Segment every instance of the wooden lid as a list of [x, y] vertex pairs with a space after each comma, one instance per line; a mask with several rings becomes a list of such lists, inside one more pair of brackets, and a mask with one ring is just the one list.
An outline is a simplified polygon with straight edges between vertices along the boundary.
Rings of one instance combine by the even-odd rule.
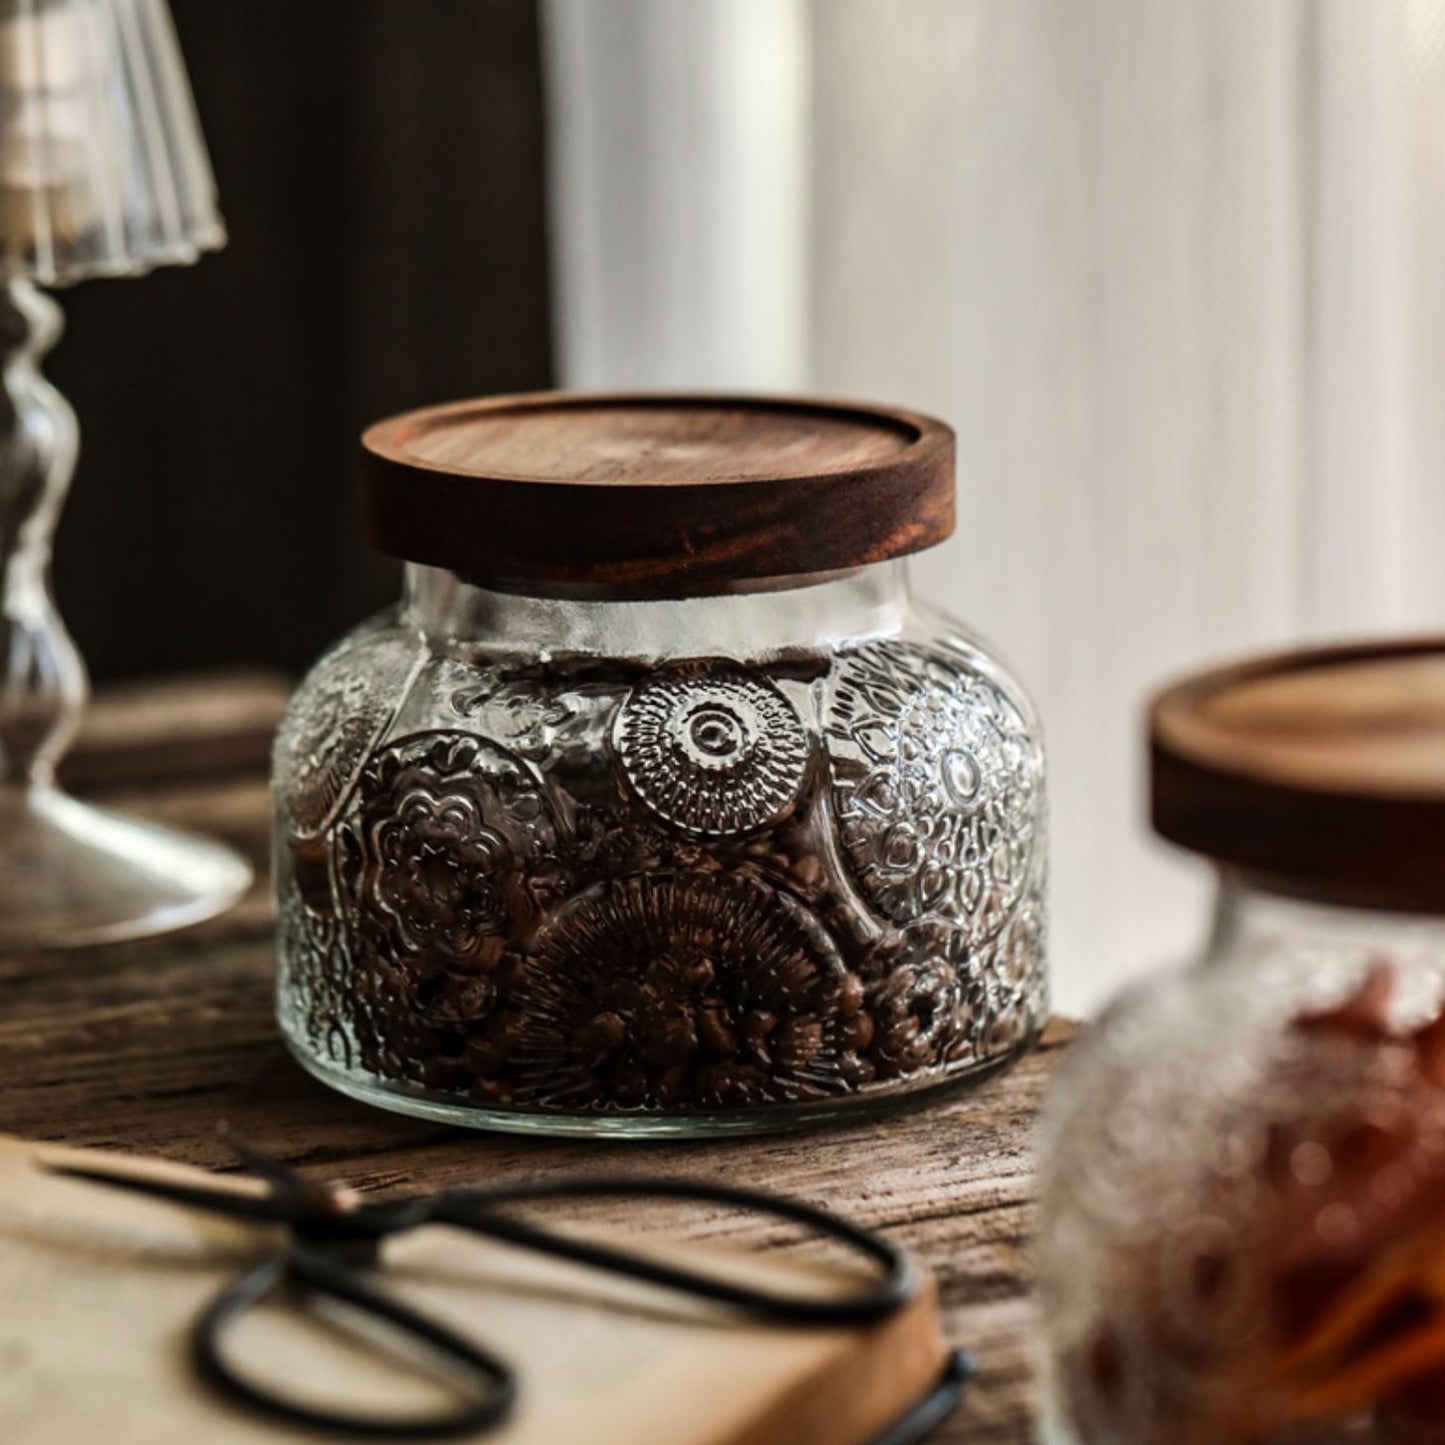
[[365, 431], [362, 493], [364, 526], [374, 545], [393, 556], [454, 570], [476, 581], [542, 591], [552, 584], [608, 596], [682, 596], [726, 591], [745, 581], [825, 574], [906, 555], [940, 542], [953, 531], [953, 433], [940, 421], [896, 409], [802, 399], [651, 394], [594, 395], [558, 393], [500, 397], [417, 410], [378, 423]]
[[1445, 913], [1445, 637], [1292, 652], [1202, 674], [1161, 694], [1151, 712], [1152, 819], [1162, 836], [1252, 876], [1274, 890], [1359, 906]]

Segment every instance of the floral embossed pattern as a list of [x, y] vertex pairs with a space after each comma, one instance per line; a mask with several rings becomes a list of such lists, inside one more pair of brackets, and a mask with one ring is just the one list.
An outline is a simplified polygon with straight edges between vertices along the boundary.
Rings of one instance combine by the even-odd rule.
[[424, 662], [388, 735], [374, 742], [319, 838], [283, 828], [280, 889], [306, 898], [282, 937], [282, 1017], [294, 1048], [324, 1073], [482, 1111], [488, 1119], [721, 1119], [844, 1105], [854, 1095], [897, 1095], [1008, 1060], [1045, 1021], [1040, 756], [1013, 695], [959, 652], [893, 640], [757, 666], [697, 658], [655, 667], [588, 656], [559, 660], [452, 648]]
[[808, 754], [807, 736], [801, 721], [784, 696], [767, 680], [732, 669], [680, 669], [653, 677], [636, 689], [619, 711], [614, 745], [633, 790], [658, 816], [680, 828], [707, 836], [724, 836], [755, 830], [777, 819], [794, 802], [803, 783]]
[[411, 738], [378, 751], [367, 764], [338, 832], [338, 877], [358, 933], [397, 958], [424, 958], [429, 964], [482, 969], [496, 965], [506, 938], [526, 928], [537, 917], [545, 891], [540, 864], [554, 850], [555, 834], [541, 782], [524, 762], [483, 739], [442, 733]]
[[958, 656], [897, 641], [884, 641], [846, 653], [832, 691], [826, 727], [837, 811], [849, 866], [870, 905], [898, 926], [933, 917], [960, 931], [971, 945], [985, 942], [1002, 931], [1029, 885], [1037, 822], [1041, 757], [1020, 710], [996, 682]]
[[632, 878], [594, 888], [571, 902], [545, 925], [521, 970], [514, 998], [521, 1019], [517, 1069], [526, 1093], [562, 1106], [695, 1107], [721, 1109], [773, 1102], [797, 1102], [840, 1091], [841, 1027], [861, 1010], [862, 986], [845, 969], [834, 944], [812, 915], [786, 896], [746, 879], [719, 875]]
[[328, 823], [360, 769], [371, 746], [400, 705], [409, 677], [424, 652], [415, 633], [392, 627], [359, 632], [341, 643], [317, 665], [296, 693], [277, 736], [273, 769], [291, 830], [298, 837], [314, 837]]
[[294, 999], [305, 1001], [306, 1007], [298, 1013], [295, 1023], [316, 1050], [333, 1063], [347, 1068], [354, 1062], [347, 1023], [354, 1009], [347, 985], [350, 970], [346, 965], [339, 920], [334, 912], [309, 905], [299, 888], [286, 888], [279, 902], [277, 926], [278, 948], [297, 977]]

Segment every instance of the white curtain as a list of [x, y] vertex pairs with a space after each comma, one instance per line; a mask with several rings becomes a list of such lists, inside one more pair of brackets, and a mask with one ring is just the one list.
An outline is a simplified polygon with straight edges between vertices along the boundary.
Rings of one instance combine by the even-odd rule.
[[1053, 773], [1053, 963], [1060, 1005], [1087, 1011], [1128, 977], [1184, 951], [1202, 932], [1205, 871], [1150, 841], [1144, 821], [1143, 703], [1152, 688], [1183, 670], [1248, 649], [1384, 630], [1445, 629], [1445, 310], [1445, 0], [666, 0], [549, 0], [546, 12], [561, 363], [567, 383], [808, 389], [904, 402], [943, 415], [959, 431], [959, 535], [915, 566], [918, 583], [991, 639], [1031, 686], [1044, 714]]

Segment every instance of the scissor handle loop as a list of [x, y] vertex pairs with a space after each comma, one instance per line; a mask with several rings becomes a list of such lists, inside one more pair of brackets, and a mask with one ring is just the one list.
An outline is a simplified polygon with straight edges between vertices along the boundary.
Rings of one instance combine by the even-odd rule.
[[[369, 1288], [353, 1270], [331, 1263], [322, 1253], [302, 1247], [263, 1263], [227, 1287], [196, 1322], [191, 1333], [192, 1364], [205, 1383], [237, 1403], [284, 1423], [356, 1437], [441, 1439], [478, 1432], [502, 1423], [513, 1407], [517, 1387], [511, 1371], [503, 1362], [441, 1324], [426, 1318], [387, 1294]], [[226, 1356], [224, 1338], [250, 1312], [287, 1284], [340, 1302], [440, 1356], [449, 1367], [438, 1375], [462, 1389], [466, 1397], [452, 1410], [413, 1416], [371, 1416], [313, 1406], [270, 1388], [238, 1370]]]

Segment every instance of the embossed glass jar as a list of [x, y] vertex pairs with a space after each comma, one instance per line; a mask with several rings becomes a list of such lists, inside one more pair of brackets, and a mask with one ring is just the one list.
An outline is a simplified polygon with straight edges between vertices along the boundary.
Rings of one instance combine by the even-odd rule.
[[1043, 765], [1033, 713], [1019, 688], [967, 633], [910, 598], [902, 558], [952, 531], [952, 434], [938, 421], [881, 408], [747, 399], [553, 396], [504, 398], [412, 413], [372, 427], [365, 438], [364, 513], [372, 540], [407, 561], [404, 601], [343, 639], [299, 687], [278, 739], [275, 764], [280, 1024], [293, 1053], [325, 1082], [384, 1107], [481, 1126], [554, 1133], [680, 1134], [774, 1129], [878, 1107], [1003, 1066], [1031, 1042], [1045, 1021]]
[[1348, 1440], [1439, 1440], [1445, 1421], [1445, 1350], [1421, 1355], [1408, 1336], [1433, 1324], [1409, 1270], [1422, 1233], [1439, 1230], [1445, 1175], [1445, 642], [1433, 640], [1298, 652], [1204, 674], [1163, 694], [1152, 713], [1153, 823], [1164, 836], [1213, 860], [1220, 873], [1211, 935], [1193, 960], [1128, 990], [1063, 1053], [1040, 1132], [1041, 1198], [1036, 1255], [1042, 1332], [1043, 1439], [1049, 1445], [1301, 1445]]

